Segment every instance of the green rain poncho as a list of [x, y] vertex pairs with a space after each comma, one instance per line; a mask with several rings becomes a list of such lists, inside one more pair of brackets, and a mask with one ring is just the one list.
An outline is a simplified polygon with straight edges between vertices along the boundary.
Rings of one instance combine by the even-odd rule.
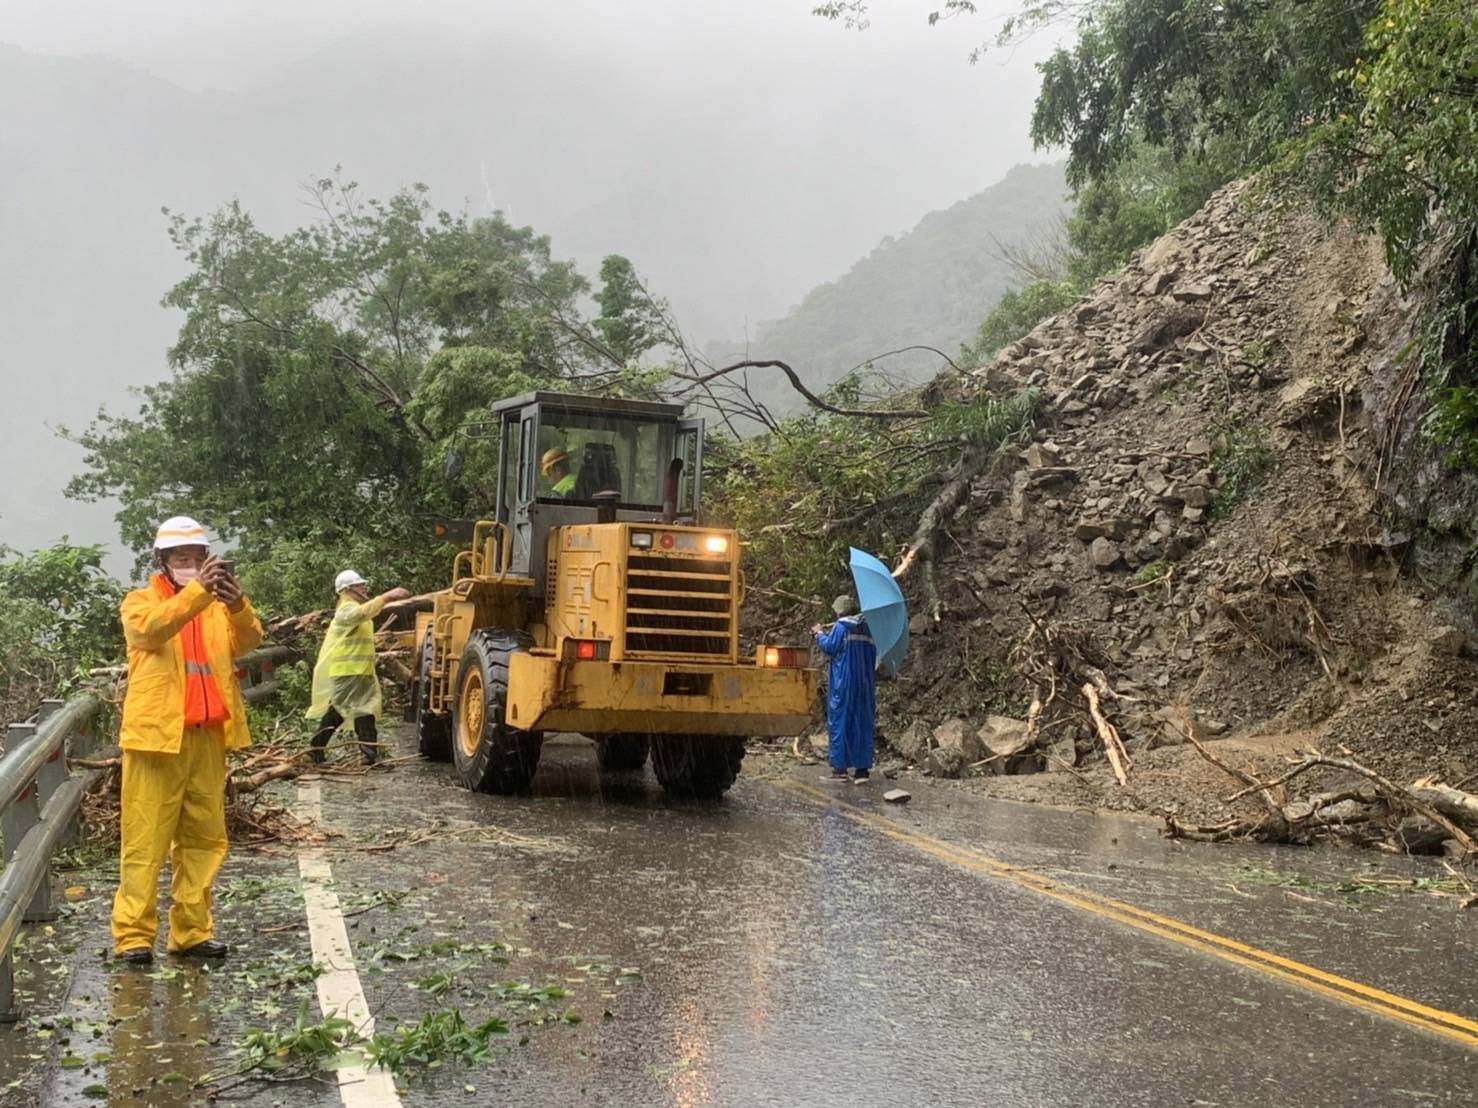
[[368, 715], [379, 718], [382, 708], [382, 696], [376, 669], [373, 621], [385, 605], [383, 597], [360, 603], [347, 592], [341, 594], [314, 668], [312, 682], [312, 702], [306, 714], [309, 719], [321, 719], [332, 706], [346, 720]]

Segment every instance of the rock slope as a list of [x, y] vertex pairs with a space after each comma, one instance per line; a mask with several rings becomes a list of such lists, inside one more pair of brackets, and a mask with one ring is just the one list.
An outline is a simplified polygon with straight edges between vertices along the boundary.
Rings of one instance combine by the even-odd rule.
[[[1391, 372], [1392, 335], [1405, 325], [1376, 244], [1259, 199], [1241, 182], [1222, 190], [1196, 215], [971, 376], [970, 388], [1001, 393], [1032, 386], [1049, 404], [1037, 441], [1005, 458], [978, 482], [950, 528], [942, 553], [943, 620], [921, 628], [907, 675], [881, 691], [885, 733], [910, 762], [928, 766], [930, 747], [960, 747], [960, 757], [932, 759], [936, 772], [1046, 768], [1045, 774], [991, 774], [987, 787], [1020, 798], [1129, 807], [1174, 806], [1196, 815], [1221, 815], [1229, 778], [1182, 745], [1187, 721], [1225, 755], [1273, 772], [1294, 748], [1341, 747], [1400, 778], [1430, 771], [1457, 780], [1478, 770], [1475, 666], [1466, 657], [1466, 636], [1411, 570], [1411, 538], [1398, 527], [1381, 489], [1391, 463], [1371, 429], [1366, 400], [1379, 394]], [[1079, 690], [1094, 683], [1130, 761], [1127, 786], [1118, 786], [1102, 761], [1103, 739]], [[1031, 700], [1047, 701], [1035, 760], [1011, 753], [1010, 718], [1026, 721]]]

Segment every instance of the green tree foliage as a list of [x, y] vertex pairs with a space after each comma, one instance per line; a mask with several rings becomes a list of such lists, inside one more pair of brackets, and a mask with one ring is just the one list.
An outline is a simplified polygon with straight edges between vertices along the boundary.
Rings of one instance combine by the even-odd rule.
[[42, 697], [53, 694], [78, 672], [114, 659], [122, 652], [122, 635], [117, 617], [123, 588], [102, 570], [103, 549], [97, 546], [74, 546], [64, 541], [26, 555], [0, 546], [0, 724], [29, 715]]
[[[812, 412], [787, 419], [771, 434], [743, 440], [714, 439], [707, 458], [710, 474], [705, 490], [711, 520], [736, 528], [747, 543], [746, 571], [766, 585], [797, 597], [819, 598], [841, 586], [848, 544], [863, 547], [886, 559], [905, 548], [921, 513], [968, 444], [994, 449], [1017, 437], [1035, 419], [1037, 400], [1028, 393], [1005, 399], [984, 395], [941, 403], [926, 417], [901, 422]], [[862, 382], [853, 374], [837, 384], [824, 398], [838, 407], [862, 404]], [[893, 407], [908, 405], [909, 395], [890, 397]]]
[[[1201, 155], [1219, 138], [1236, 144], [1234, 162], [1246, 168], [1268, 162], [1280, 142], [1298, 133], [1308, 119], [1322, 113], [1345, 96], [1335, 72], [1354, 60], [1364, 22], [1381, 6], [1378, 0], [1106, 0], [1087, 6], [1074, 47], [1059, 49], [1041, 67], [1043, 80], [1033, 114], [1032, 137], [1039, 146], [1069, 149], [1068, 178], [1075, 186], [1101, 178], [1141, 142], [1167, 148], [1174, 156]], [[1029, 13], [1040, 21], [1082, 4], [1051, 3], [1028, 5]]]
[[643, 284], [631, 262], [618, 254], [604, 258], [600, 271], [601, 289], [594, 297], [602, 312], [593, 324], [614, 359], [627, 366], [637, 364], [643, 356], [668, 338], [666, 324], [666, 306], [653, 298]]
[[1386, 0], [1365, 26], [1360, 54], [1336, 74], [1345, 93], [1286, 154], [1279, 171], [1283, 183], [1304, 187], [1326, 210], [1382, 235], [1387, 263], [1404, 288], [1418, 291], [1424, 306], [1416, 348], [1434, 402], [1427, 428], [1451, 449], [1454, 462], [1478, 466], [1478, 11], [1467, 0]]
[[[426, 521], [437, 515], [468, 515], [491, 503], [496, 452], [487, 410], [491, 401], [536, 387], [649, 389], [651, 376], [612, 356], [585, 324], [577, 305], [590, 288], [570, 263], [553, 260], [548, 239], [497, 216], [475, 220], [431, 210], [419, 185], [383, 201], [363, 198], [354, 184], [330, 177], [313, 186], [318, 219], [283, 235], [268, 234], [235, 202], [200, 220], [172, 216], [170, 234], [192, 269], [164, 300], [185, 314], [167, 381], [143, 390], [137, 416], [102, 414], [78, 439], [87, 450], [86, 471], [71, 483], [69, 494], [84, 498], [118, 497], [124, 540], [146, 551], [158, 520], [184, 511], [238, 542], [244, 583], [269, 608], [299, 610], [323, 603], [333, 570], [352, 563], [381, 579], [429, 586], [443, 575], [450, 555], [431, 541]], [[456, 484], [443, 480], [443, 462], [454, 443], [468, 460]]]
[[1067, 224], [1068, 280], [1083, 289], [1099, 277], [1123, 266], [1134, 252], [1165, 233], [1199, 209], [1216, 189], [1237, 175], [1238, 164], [1228, 142], [1213, 141], [1201, 155], [1177, 157], [1166, 148], [1140, 141], [1104, 175], [1084, 185], [1078, 192], [1077, 205]]

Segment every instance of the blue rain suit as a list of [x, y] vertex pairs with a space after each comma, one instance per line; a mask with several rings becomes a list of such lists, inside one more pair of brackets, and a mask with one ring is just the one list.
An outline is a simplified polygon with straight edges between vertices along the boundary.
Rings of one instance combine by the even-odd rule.
[[870, 771], [874, 755], [875, 680], [877, 653], [867, 622], [860, 616], [846, 616], [836, 621], [828, 632], [816, 635], [817, 646], [830, 661], [826, 707], [829, 736], [829, 762], [832, 770]]

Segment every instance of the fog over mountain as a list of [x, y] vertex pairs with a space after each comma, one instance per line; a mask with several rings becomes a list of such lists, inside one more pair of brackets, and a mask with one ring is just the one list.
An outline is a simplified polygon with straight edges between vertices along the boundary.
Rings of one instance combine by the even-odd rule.
[[556, 256], [576, 258], [589, 276], [609, 251], [629, 255], [696, 340], [745, 335], [758, 320], [779, 318], [815, 285], [839, 276], [890, 235], [1000, 179], [1010, 166], [1033, 157], [1026, 135], [1037, 61], [1053, 44], [1046, 38], [970, 67], [965, 54], [996, 25], [990, 16], [927, 28], [923, 8], [904, 1], [874, 5], [873, 29], [859, 36], [810, 16], [808, 0], [692, 0], [436, 2], [410, 7], [379, 0], [288, 3], [283, 0], [7, 2], [0, 10], [0, 374], [5, 400], [0, 416], [0, 543], [26, 549], [62, 536], [118, 545], [109, 507], [65, 502], [60, 493], [82, 456], [50, 428], [84, 425], [100, 404], [127, 411], [129, 388], [162, 379], [177, 320], [157, 302], [184, 269], [165, 236], [161, 206], [196, 215], [236, 196], [272, 230], [313, 218], [299, 186], [339, 165], [374, 194], [423, 180], [438, 205], [479, 214], [497, 209], [552, 236]]

